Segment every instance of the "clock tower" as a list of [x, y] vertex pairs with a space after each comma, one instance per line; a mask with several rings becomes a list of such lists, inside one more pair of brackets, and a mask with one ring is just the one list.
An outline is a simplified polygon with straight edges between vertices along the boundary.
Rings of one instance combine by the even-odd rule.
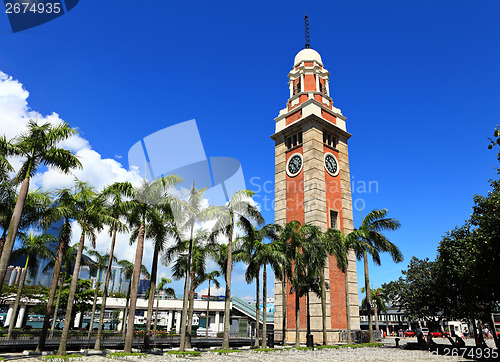
[[[281, 110], [275, 121], [275, 134], [271, 136], [275, 143], [275, 222], [283, 226], [293, 220], [318, 226], [323, 232], [332, 227], [341, 230], [346, 234], [353, 230], [353, 220], [347, 140], [352, 136], [346, 130], [346, 118], [338, 108], [334, 107], [330, 92], [329, 73], [324, 67], [320, 54], [313, 49], [307, 48], [302, 50], [296, 55], [292, 70], [288, 73], [290, 95], [285, 108]], [[339, 341], [339, 333], [347, 328], [346, 311], [346, 291], [345, 274], [340, 271], [334, 257], [329, 257], [328, 265], [324, 270], [327, 287], [326, 295], [328, 343]], [[275, 280], [275, 302], [274, 331], [279, 334], [283, 332], [283, 308], [287, 308], [286, 340], [290, 342], [295, 341], [295, 295], [290, 293], [290, 287], [287, 281], [287, 303], [283, 306], [283, 293], [280, 280]], [[355, 256], [351, 251], [349, 255], [349, 265], [347, 273], [351, 324], [351, 330], [360, 329]], [[311, 331], [315, 341], [322, 341], [322, 323], [321, 300], [310, 292]], [[300, 318], [301, 340], [306, 341], [306, 315], [305, 296], [300, 300]]]

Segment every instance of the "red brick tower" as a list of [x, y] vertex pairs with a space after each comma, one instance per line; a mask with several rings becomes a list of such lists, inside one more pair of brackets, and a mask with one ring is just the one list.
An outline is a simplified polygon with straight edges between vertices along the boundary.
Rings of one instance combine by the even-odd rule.
[[[281, 110], [276, 120], [276, 130], [272, 138], [275, 142], [275, 222], [283, 226], [291, 220], [318, 225], [324, 232], [329, 228], [337, 228], [348, 234], [353, 228], [352, 206], [347, 141], [351, 136], [346, 130], [346, 119], [338, 108], [334, 107], [330, 94], [329, 73], [324, 67], [320, 54], [312, 49], [303, 49], [296, 55], [293, 68], [288, 75], [290, 94], [286, 108]], [[330, 257], [328, 265], [324, 272], [329, 285], [327, 292], [327, 326], [329, 342], [338, 341], [340, 331], [346, 329], [346, 306], [344, 273], [339, 270], [333, 257]], [[359, 315], [355, 259], [352, 253], [349, 258], [348, 278], [349, 282], [349, 299], [352, 329], [359, 329]], [[322, 341], [321, 301], [314, 294], [310, 292], [311, 329], [315, 341]], [[287, 341], [295, 341], [295, 297], [287, 286], [287, 316], [286, 337]], [[282, 332], [282, 313], [283, 303], [281, 282], [275, 280], [275, 332]], [[300, 316], [301, 340], [305, 341], [306, 327], [305, 297], [301, 299]]]

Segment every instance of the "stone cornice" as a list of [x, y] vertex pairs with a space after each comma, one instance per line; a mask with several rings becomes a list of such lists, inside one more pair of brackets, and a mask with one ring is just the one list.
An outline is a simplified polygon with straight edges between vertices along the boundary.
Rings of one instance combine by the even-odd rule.
[[312, 114], [304, 118], [299, 119], [278, 132], [270, 136], [275, 141], [279, 135], [290, 133], [288, 132], [294, 129], [297, 129], [305, 123], [315, 123], [325, 128], [328, 128], [338, 135], [343, 136], [347, 140], [353, 135], [346, 131], [345, 131], [336, 125], [314, 114]]
[[[274, 119], [275, 122], [279, 122], [282, 119], [291, 114], [296, 112], [296, 111], [305, 107], [310, 104], [315, 104], [328, 113], [345, 121], [347, 118], [341, 114], [337, 113], [330, 109], [325, 106], [315, 99], [311, 98], [289, 111], [285, 113], [280, 115]], [[331, 98], [327, 96], [320, 92], [302, 92], [293, 96], [290, 100], [303, 94], [307, 94], [311, 93], [315, 94], [319, 94], [328, 98], [331, 99]]]

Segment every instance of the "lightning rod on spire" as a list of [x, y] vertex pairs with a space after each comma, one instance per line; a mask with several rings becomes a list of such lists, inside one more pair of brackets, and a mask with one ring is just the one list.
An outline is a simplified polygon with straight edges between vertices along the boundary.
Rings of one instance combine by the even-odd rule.
[[308, 49], [310, 48], [310, 43], [309, 26], [309, 19], [307, 15], [305, 15], [305, 48]]

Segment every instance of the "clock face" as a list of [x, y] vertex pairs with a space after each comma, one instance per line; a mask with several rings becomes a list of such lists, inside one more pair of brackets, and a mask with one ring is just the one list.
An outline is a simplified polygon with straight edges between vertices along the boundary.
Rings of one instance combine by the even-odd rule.
[[328, 173], [333, 176], [337, 176], [339, 172], [339, 168], [337, 159], [334, 155], [330, 153], [326, 153], [324, 157], [324, 161], [325, 167]]
[[303, 164], [302, 155], [298, 153], [296, 153], [290, 157], [287, 163], [287, 174], [291, 177], [297, 176], [300, 172], [302, 168]]

